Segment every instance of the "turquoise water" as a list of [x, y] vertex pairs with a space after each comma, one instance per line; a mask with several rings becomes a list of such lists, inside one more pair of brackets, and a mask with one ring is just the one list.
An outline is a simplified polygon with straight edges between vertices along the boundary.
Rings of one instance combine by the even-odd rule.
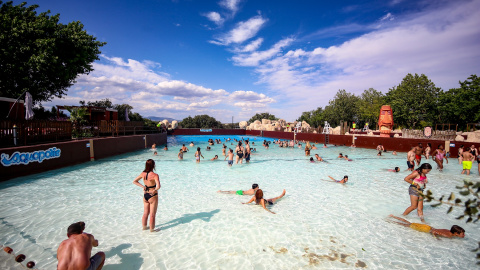
[[[168, 138], [168, 152], [158, 145], [158, 157], [149, 149], [0, 183], [0, 243], [12, 247], [15, 252], [27, 254], [27, 260], [35, 260], [39, 269], [54, 269], [56, 265], [56, 251], [60, 242], [65, 239], [67, 226], [76, 221], [86, 221], [86, 232], [92, 233], [101, 243], [93, 252], [103, 251], [108, 255], [104, 269], [346, 269], [366, 267], [372, 269], [475, 269], [475, 255], [471, 250], [477, 247], [480, 234], [477, 225], [455, 220], [463, 209], [457, 209], [447, 215], [447, 207], [434, 208], [427, 205], [424, 210], [427, 223], [437, 228], [449, 228], [455, 223], [467, 230], [465, 239], [447, 239], [437, 240], [428, 234], [414, 231], [386, 221], [388, 214], [400, 215], [409, 205], [408, 184], [402, 180], [406, 175], [406, 153], [390, 154], [378, 157], [376, 150], [331, 146], [312, 151], [312, 157], [316, 152], [329, 163], [309, 163], [302, 148], [286, 149], [273, 145], [267, 150], [261, 144], [264, 138], [251, 137], [257, 152], [253, 152], [251, 163], [228, 166], [221, 153], [221, 145], [213, 145], [211, 151], [205, 151], [208, 138], [225, 140], [228, 136], [177, 136]], [[160, 191], [157, 219], [158, 234], [141, 230], [141, 218], [143, 211], [142, 190], [131, 182], [140, 174], [148, 158], [155, 160], [162, 187]], [[452, 158], [442, 173], [435, 169], [434, 162], [430, 159], [433, 169], [428, 176], [430, 189], [436, 194], [448, 194], [465, 180], [479, 181], [476, 169], [470, 176], [460, 175], [461, 166]], [[266, 199], [278, 196], [286, 188], [286, 196], [270, 209], [278, 214], [273, 215], [256, 205], [242, 205], [251, 197], [216, 193], [217, 190], [249, 189], [253, 183], [258, 183]], [[194, 158], [195, 147], [187, 146], [192, 140], [202, 148], [203, 159], [197, 164]], [[337, 179], [349, 175], [349, 184], [343, 185], [326, 181], [330, 175]], [[183, 142], [190, 150], [180, 162], [177, 155]], [[414, 211], [406, 218], [412, 222], [420, 222]], [[340, 152], [352, 158], [352, 162], [336, 158]], [[403, 170], [398, 174], [386, 170], [397, 166]], [[0, 269], [12, 266], [6, 261], [0, 261]], [[221, 159], [208, 162], [216, 153]]]

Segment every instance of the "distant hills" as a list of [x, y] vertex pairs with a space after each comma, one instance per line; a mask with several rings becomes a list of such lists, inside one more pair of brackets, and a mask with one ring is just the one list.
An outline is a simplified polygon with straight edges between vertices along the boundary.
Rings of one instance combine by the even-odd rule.
[[[174, 121], [176, 119], [165, 117], [161, 117], [151, 116], [147, 116], [149, 117], [145, 117], [153, 121], [162, 121], [166, 119], [167, 120], [170, 122]], [[177, 121], [181, 122], [178, 120], [177, 120]]]

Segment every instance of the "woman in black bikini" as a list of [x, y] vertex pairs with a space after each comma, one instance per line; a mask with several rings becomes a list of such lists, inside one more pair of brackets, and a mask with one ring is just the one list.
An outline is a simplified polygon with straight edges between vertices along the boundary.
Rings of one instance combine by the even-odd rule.
[[[150, 231], [153, 232], [155, 225], [155, 218], [157, 210], [158, 204], [158, 191], [161, 187], [158, 174], [154, 173], [153, 171], [155, 168], [155, 164], [154, 160], [150, 159], [146, 161], [144, 170], [132, 183], [144, 189], [144, 195], [143, 199], [144, 207], [144, 213], [142, 217], [142, 222], [143, 230], [147, 230], [147, 220], [150, 215]], [[139, 183], [139, 179], [143, 179], [145, 186]]]
[[238, 145], [235, 150], [237, 155], [236, 160], [236, 164], [238, 164], [239, 160], [241, 164], [243, 160], [244, 150], [242, 146], [242, 143], [240, 142], [239, 141]]
[[273, 205], [276, 201], [280, 199], [286, 194], [285, 188], [280, 196], [274, 198], [268, 199], [264, 199], [263, 196], [263, 191], [260, 189], [258, 189], [255, 193], [255, 195], [251, 198], [249, 202], [241, 204], [248, 204], [254, 201], [257, 205], [261, 205], [264, 209], [273, 214], [277, 214], [276, 213], [271, 211], [267, 208], [266, 209], [266, 205]]

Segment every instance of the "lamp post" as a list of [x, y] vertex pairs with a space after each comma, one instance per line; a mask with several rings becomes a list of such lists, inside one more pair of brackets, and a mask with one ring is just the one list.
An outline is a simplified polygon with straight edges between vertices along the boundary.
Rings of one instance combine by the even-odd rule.
[[13, 127], [13, 134], [14, 144], [16, 147], [17, 143], [17, 127], [15, 124]]
[[234, 129], [234, 123], [233, 125], [234, 121], [234, 116], [232, 116], [232, 129]]

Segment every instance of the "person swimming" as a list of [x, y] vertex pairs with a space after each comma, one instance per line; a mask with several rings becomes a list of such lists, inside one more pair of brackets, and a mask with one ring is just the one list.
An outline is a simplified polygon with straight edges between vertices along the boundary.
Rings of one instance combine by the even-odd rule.
[[393, 168], [395, 169], [388, 169], [388, 171], [393, 172], [400, 172], [400, 168], [398, 167]]
[[330, 176], [327, 176], [334, 181], [334, 182], [344, 184], [348, 182], [348, 177], [349, 176], [345, 175], [342, 180], [337, 180]]
[[394, 216], [395, 215], [389, 215], [389, 217], [396, 219], [401, 221], [402, 222], [393, 221], [389, 221], [406, 227], [409, 227], [417, 231], [422, 232], [431, 233], [434, 237], [439, 236], [450, 238], [455, 237], [464, 238], [465, 234], [465, 230], [461, 227], [457, 225], [453, 225], [450, 230], [446, 229], [436, 229], [426, 224], [416, 223], [412, 223], [402, 218]]

